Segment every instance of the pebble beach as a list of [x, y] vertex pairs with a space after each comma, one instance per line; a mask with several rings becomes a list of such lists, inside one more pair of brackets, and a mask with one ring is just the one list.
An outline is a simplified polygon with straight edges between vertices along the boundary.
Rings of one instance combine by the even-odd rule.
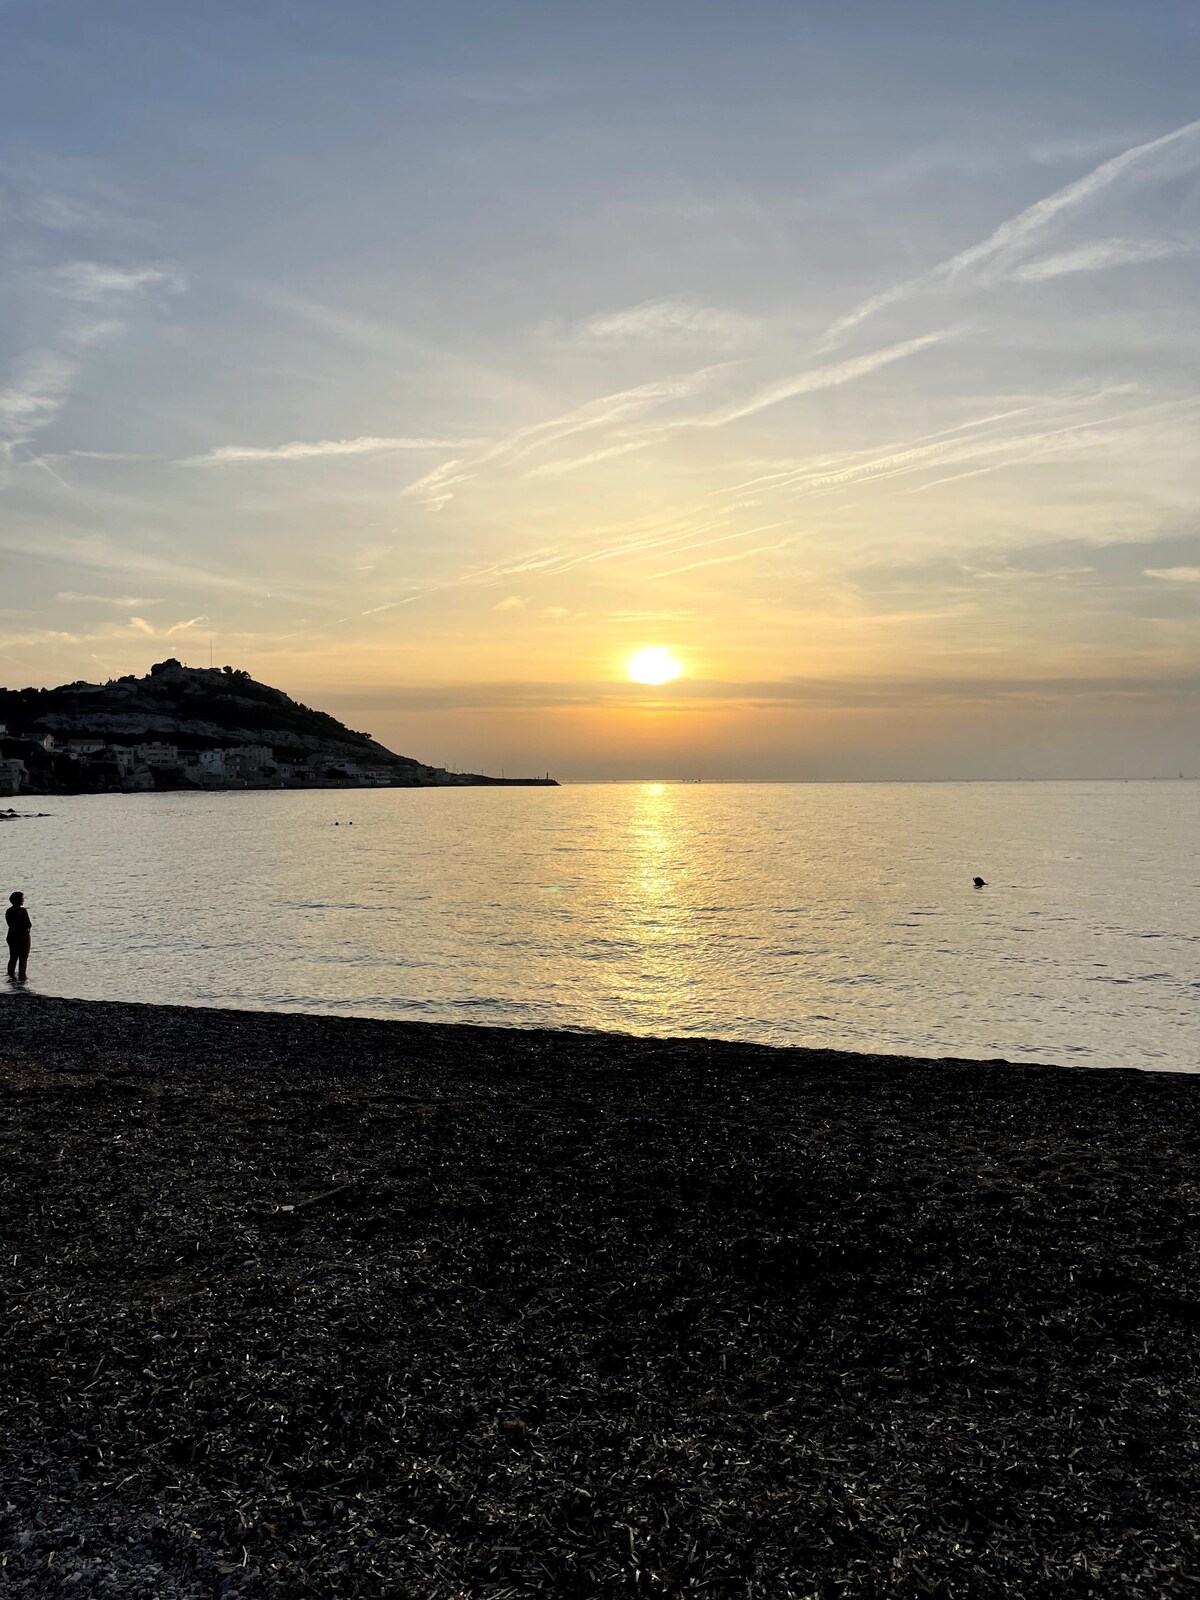
[[15, 1597], [516, 1600], [534, 1596], [890, 1600], [921, 1596], [1170, 1598], [1200, 1589], [1200, 1076], [878, 1057], [733, 1044], [60, 1000], [20, 993], [0, 999], [0, 1416], [0, 1588]]

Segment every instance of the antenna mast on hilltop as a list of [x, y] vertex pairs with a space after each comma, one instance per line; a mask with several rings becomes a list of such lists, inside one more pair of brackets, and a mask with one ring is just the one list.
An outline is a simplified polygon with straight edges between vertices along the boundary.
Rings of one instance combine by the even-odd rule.
[[212, 669], [213, 663], [213, 641], [210, 635], [210, 670]]

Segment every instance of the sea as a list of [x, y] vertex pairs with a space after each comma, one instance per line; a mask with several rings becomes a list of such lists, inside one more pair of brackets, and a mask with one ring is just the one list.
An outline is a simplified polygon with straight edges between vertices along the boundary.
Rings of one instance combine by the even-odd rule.
[[819, 784], [624, 783], [532, 788], [185, 793], [22, 799], [11, 804], [46, 816], [0, 824], [0, 888], [24, 890], [35, 929], [29, 989], [62, 996], [544, 1028], [694, 1036], [873, 1052], [1185, 1071], [1200, 1070], [1200, 782]]

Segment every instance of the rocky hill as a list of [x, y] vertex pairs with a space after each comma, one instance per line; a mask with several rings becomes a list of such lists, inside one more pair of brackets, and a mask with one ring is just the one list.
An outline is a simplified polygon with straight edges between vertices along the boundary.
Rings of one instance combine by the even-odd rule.
[[172, 659], [153, 666], [146, 677], [125, 676], [100, 685], [80, 681], [50, 689], [0, 690], [0, 793], [73, 793], [115, 789], [202, 787], [303, 787], [349, 784], [394, 786], [555, 785], [551, 778], [502, 778], [447, 771], [392, 752], [365, 733], [358, 732], [231, 667], [194, 669]]
[[174, 659], [155, 664], [146, 677], [125, 676], [100, 685], [80, 681], [50, 689], [0, 690], [0, 723], [7, 724], [9, 738], [38, 739], [50, 733], [59, 747], [72, 739], [101, 738], [112, 745], [163, 739], [184, 749], [216, 748], [232, 744], [269, 745], [284, 759], [302, 760], [317, 754], [355, 760], [404, 775], [422, 768], [417, 760], [393, 753], [364, 733], [353, 731], [329, 715], [303, 705], [235, 668], [187, 668]]

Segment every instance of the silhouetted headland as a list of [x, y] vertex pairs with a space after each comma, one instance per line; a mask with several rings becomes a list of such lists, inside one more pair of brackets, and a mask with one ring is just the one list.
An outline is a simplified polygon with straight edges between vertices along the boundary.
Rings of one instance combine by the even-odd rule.
[[553, 778], [510, 778], [452, 771], [392, 752], [366, 733], [358, 732], [231, 667], [196, 669], [172, 659], [154, 665], [146, 677], [124, 676], [100, 685], [79, 681], [52, 689], [0, 690], [0, 794], [131, 792], [154, 790], [490, 786], [557, 786]]
[[896, 1059], [713, 1043], [60, 1001], [27, 995], [0, 1002], [6, 1336], [0, 1344], [0, 1534], [10, 1595], [299, 1596], [929, 1595], [1174, 1597], [1192, 1593], [1200, 1534], [1194, 1511], [1200, 1423], [1197, 1154], [1200, 1079], [1179, 1075]]

